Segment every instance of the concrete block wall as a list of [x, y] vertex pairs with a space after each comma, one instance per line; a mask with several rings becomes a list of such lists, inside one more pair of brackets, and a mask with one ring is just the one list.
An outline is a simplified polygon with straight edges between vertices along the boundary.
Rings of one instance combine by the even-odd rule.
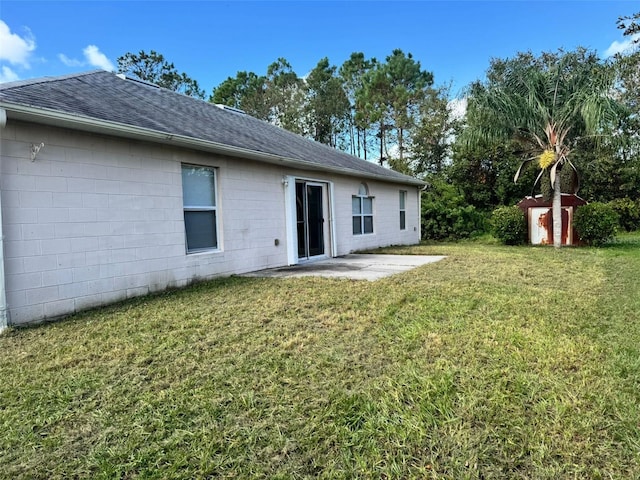
[[[356, 251], [392, 245], [409, 245], [419, 243], [420, 238], [419, 198], [420, 194], [418, 187], [355, 178], [343, 177], [336, 181], [334, 185], [337, 208], [336, 213], [336, 229], [343, 234], [337, 236], [337, 254], [342, 255]], [[364, 182], [368, 187], [370, 196], [374, 197], [373, 202], [373, 218], [374, 230], [372, 234], [352, 235], [352, 196], [358, 194], [359, 185]], [[405, 203], [406, 215], [406, 230], [400, 230], [400, 224], [399, 193], [402, 189], [407, 192], [407, 198]]]
[[[283, 175], [291, 175], [334, 183], [336, 255], [380, 246], [417, 243], [420, 238], [417, 188], [365, 180], [374, 199], [374, 234], [352, 235], [351, 196], [357, 193], [362, 179], [316, 172], [296, 171], [283, 167], [145, 142], [10, 121], [0, 132], [0, 186], [7, 304], [11, 323], [20, 324], [52, 318], [131, 297], [185, 285], [192, 281], [286, 265], [287, 255]], [[216, 167], [218, 195], [218, 251], [186, 254], [183, 216], [181, 167], [183, 163]], [[399, 190], [407, 190], [407, 228], [402, 232], [399, 227]], [[30, 160], [30, 144], [45, 144], [34, 161]]]
[[[0, 184], [5, 258], [6, 292], [11, 324], [18, 324], [45, 319], [175, 286], [183, 286], [193, 280], [256, 270], [286, 264], [284, 205], [280, 170], [273, 166], [147, 143], [11, 121], [1, 132]], [[219, 251], [186, 255], [184, 236], [181, 163], [218, 167]], [[32, 163], [29, 156], [31, 143], [46, 143]]]

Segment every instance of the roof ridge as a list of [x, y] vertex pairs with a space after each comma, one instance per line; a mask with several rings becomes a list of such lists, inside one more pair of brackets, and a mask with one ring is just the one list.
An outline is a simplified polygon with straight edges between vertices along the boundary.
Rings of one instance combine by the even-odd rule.
[[95, 70], [56, 76], [48, 76], [31, 79], [18, 80], [12, 82], [0, 83], [0, 90], [7, 90], [13, 88], [46, 83], [51, 83], [59, 81], [62, 81], [74, 78], [78, 78], [99, 73], [111, 73], [104, 70], [96, 69]]

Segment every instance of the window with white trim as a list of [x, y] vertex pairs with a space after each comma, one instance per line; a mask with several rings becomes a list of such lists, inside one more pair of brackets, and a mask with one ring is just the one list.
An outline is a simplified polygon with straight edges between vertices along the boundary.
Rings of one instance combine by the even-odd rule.
[[187, 253], [194, 253], [218, 249], [217, 231], [216, 170], [215, 168], [182, 164], [182, 173], [183, 203], [186, 245]]
[[406, 203], [407, 191], [400, 190], [399, 195], [399, 214], [400, 226], [400, 230], [406, 230]]
[[352, 212], [353, 234], [356, 235], [369, 234], [373, 233], [373, 197], [369, 196], [369, 192], [366, 184], [362, 183], [359, 188], [358, 194], [352, 196]]

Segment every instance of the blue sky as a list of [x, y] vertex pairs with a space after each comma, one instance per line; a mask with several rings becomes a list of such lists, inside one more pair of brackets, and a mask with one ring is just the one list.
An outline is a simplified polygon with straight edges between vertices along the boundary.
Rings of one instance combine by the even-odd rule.
[[301, 1], [276, 2], [222, 1], [26, 1], [0, 0], [0, 80], [5, 81], [71, 73], [115, 66], [118, 57], [129, 51], [156, 50], [199, 83], [209, 94], [214, 86], [241, 69], [264, 74], [268, 65], [280, 57], [286, 58], [300, 76], [306, 75], [322, 57], [327, 56], [331, 63], [339, 66], [352, 52], [361, 51], [368, 57], [383, 59], [396, 47], [411, 53], [424, 69], [434, 72], [436, 84], [453, 83], [452, 94], [456, 94], [470, 82], [483, 77], [492, 57], [505, 58], [527, 49], [536, 53], [583, 46], [596, 50], [603, 58], [625, 40], [616, 26], [617, 17], [640, 11], [640, 1], [414, 1], [406, 2], [360, 1], [347, 2]]

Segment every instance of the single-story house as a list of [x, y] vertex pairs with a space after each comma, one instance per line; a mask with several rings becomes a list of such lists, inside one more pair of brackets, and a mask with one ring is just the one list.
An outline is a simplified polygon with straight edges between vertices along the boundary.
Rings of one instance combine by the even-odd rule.
[[420, 238], [420, 192], [423, 182], [298, 136], [245, 114], [109, 72], [94, 72], [0, 84], [0, 252], [0, 327], [43, 320], [198, 280], [305, 262], [393, 244], [416, 244]]
[[[553, 245], [553, 223], [552, 200], [545, 200], [541, 194], [534, 197], [528, 195], [516, 205], [524, 212], [527, 223], [527, 233], [529, 244], [540, 245]], [[580, 243], [579, 237], [573, 226], [573, 216], [577, 208], [587, 203], [584, 199], [574, 194], [568, 194], [562, 193], [561, 198], [562, 230], [561, 235], [561, 241], [562, 245], [576, 245]]]

